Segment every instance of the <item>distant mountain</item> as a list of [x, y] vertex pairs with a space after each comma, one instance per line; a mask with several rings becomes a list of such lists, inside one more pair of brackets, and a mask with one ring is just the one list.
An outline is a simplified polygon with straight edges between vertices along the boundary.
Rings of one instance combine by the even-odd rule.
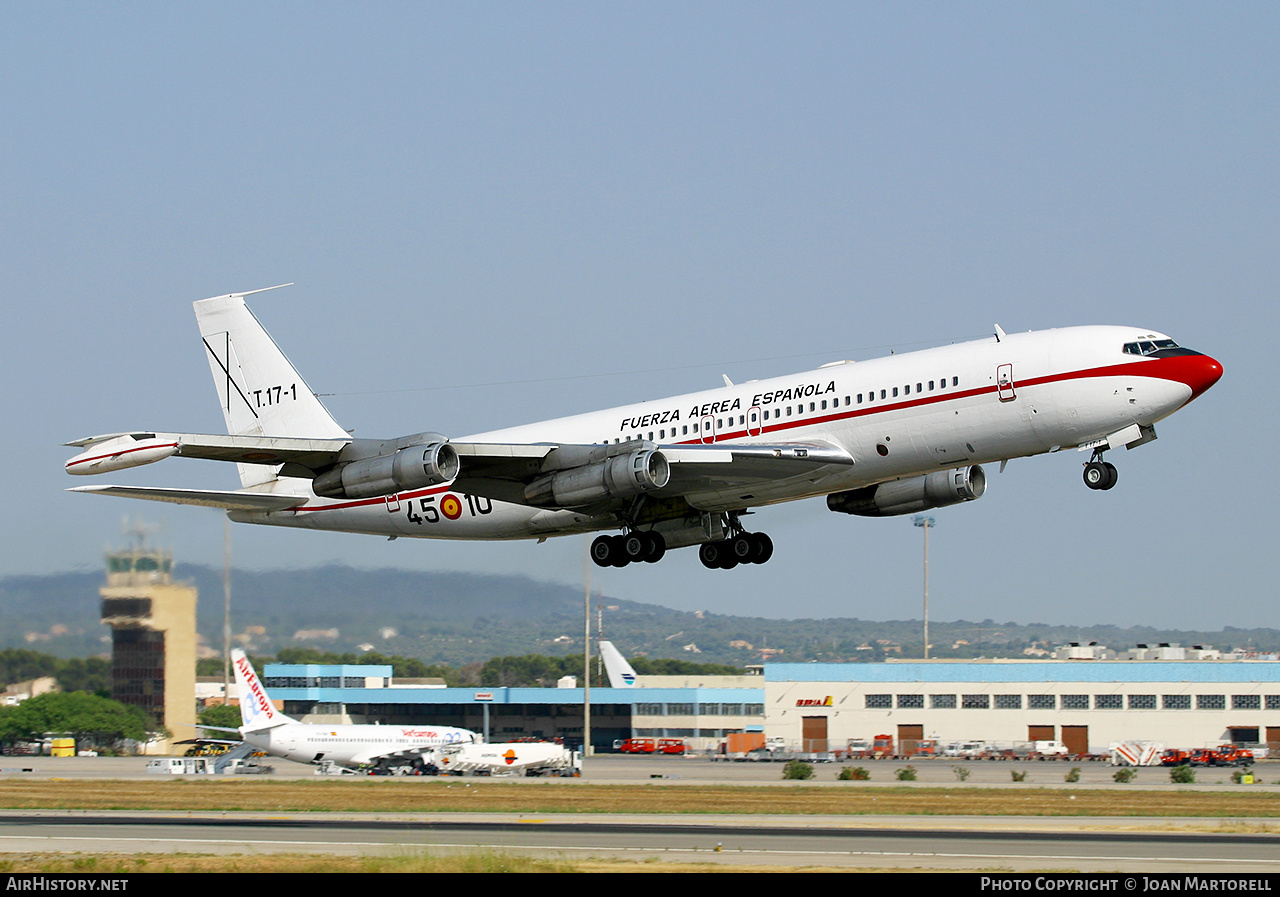
[[[233, 629], [255, 652], [269, 654], [283, 647], [306, 645], [337, 652], [359, 651], [364, 644], [382, 652], [459, 665], [506, 655], [580, 653], [583, 623], [582, 592], [576, 588], [514, 576], [356, 569], [337, 565], [307, 569], [232, 573]], [[772, 659], [796, 662], [854, 662], [921, 656], [920, 621], [870, 621], [855, 619], [779, 620], [684, 612], [658, 606], [604, 597], [606, 632], [626, 654], [742, 665]], [[108, 632], [99, 622], [99, 589], [105, 580], [102, 572], [0, 577], [0, 647], [28, 647], [65, 657], [86, 656], [107, 651]], [[1139, 643], [1207, 644], [1222, 649], [1280, 650], [1280, 629], [1226, 629], [1218, 632], [1161, 630], [1149, 627], [1076, 627], [986, 622], [931, 622], [932, 657], [1015, 657], [1074, 641], [1099, 643], [1120, 651]], [[221, 646], [223, 593], [220, 569], [183, 565], [178, 576], [194, 584], [199, 591], [198, 628], [205, 644]]]

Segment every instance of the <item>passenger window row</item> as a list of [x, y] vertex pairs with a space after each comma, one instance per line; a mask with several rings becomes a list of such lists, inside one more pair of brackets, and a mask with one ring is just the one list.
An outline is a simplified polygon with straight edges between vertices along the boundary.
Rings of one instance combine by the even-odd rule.
[[[700, 421], [677, 427], [613, 438], [612, 442], [616, 444], [627, 441], [645, 439], [652, 441], [700, 436]], [[805, 416], [807, 403], [763, 409], [761, 413], [763, 420], [777, 419]], [[919, 381], [913, 386], [916, 394], [948, 389], [948, 377], [943, 377], [937, 380]], [[843, 396], [843, 406], [863, 405], [874, 403], [877, 395], [876, 390]], [[811, 414], [841, 408], [841, 399], [809, 401], [806, 410]], [[715, 422], [715, 432], [721, 432], [727, 427], [735, 427], [735, 416], [731, 415], [726, 419], [718, 417]], [[879, 400], [900, 397], [900, 386], [879, 389]], [[736, 415], [736, 426], [746, 426], [746, 415]], [[902, 395], [911, 395], [913, 387], [911, 383], [901, 387]], [[959, 376], [951, 376], [950, 388], [959, 387]], [[601, 444], [608, 444], [610, 440], [606, 438]]]

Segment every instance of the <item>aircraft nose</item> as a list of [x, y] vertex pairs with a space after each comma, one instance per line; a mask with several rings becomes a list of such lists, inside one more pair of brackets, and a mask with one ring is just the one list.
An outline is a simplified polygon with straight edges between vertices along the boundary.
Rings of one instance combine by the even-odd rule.
[[1223, 367], [1218, 361], [1207, 355], [1191, 356], [1187, 360], [1192, 363], [1187, 366], [1183, 380], [1192, 390], [1192, 400], [1214, 385], [1223, 376]]

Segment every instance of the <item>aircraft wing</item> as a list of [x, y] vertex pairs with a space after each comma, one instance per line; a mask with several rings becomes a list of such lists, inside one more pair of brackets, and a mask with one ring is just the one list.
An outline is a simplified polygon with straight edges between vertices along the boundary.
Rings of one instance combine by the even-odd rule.
[[[855, 463], [845, 449], [821, 441], [769, 444], [658, 445], [642, 439], [612, 444], [526, 444], [447, 442], [457, 456], [456, 489], [495, 500], [541, 508], [604, 511], [630, 503], [636, 492], [608, 485], [626, 476], [623, 467], [639, 453], [647, 453], [662, 476], [641, 490], [660, 498], [687, 498], [692, 505], [721, 493], [780, 486], [822, 476], [836, 468]], [[386, 442], [369, 440], [129, 432], [90, 437], [67, 444], [83, 451], [65, 464], [68, 472], [79, 474], [101, 473], [147, 464], [173, 455], [246, 464], [276, 466], [280, 478], [314, 479], [349, 464], [381, 464], [382, 460], [431, 442], [446, 443], [445, 437], [428, 434]], [[244, 511], [282, 510], [305, 504], [310, 496], [262, 492], [115, 486], [78, 487], [74, 491]]]
[[828, 465], [848, 466], [854, 463], [852, 456], [844, 449], [828, 444], [815, 442], [802, 444], [674, 446], [661, 449], [671, 466], [671, 481], [663, 491], [686, 491], [713, 486], [749, 485], [755, 483], [809, 475]]
[[592, 501], [580, 501], [572, 504], [546, 498], [545, 490], [539, 491], [538, 484], [563, 473], [582, 472], [636, 452], [653, 451], [664, 457], [670, 474], [664, 485], [651, 491], [655, 497], [693, 496], [787, 481], [829, 473], [831, 466], [851, 466], [855, 459], [843, 448], [824, 442], [761, 444], [660, 445], [640, 440], [610, 445], [513, 445], [451, 442], [459, 457], [459, 471], [455, 484], [459, 490], [493, 499], [527, 505], [584, 508], [620, 503], [627, 499], [608, 496]]
[[280, 472], [285, 476], [309, 476], [334, 464], [339, 454], [353, 439], [315, 439], [287, 437], [183, 434], [151, 432], [126, 432], [89, 437], [66, 443], [70, 447], [82, 448], [82, 453], [66, 463], [69, 473], [99, 473], [147, 463], [172, 455], [203, 459], [265, 465], [285, 465], [289, 468]]
[[66, 491], [97, 494], [216, 508], [227, 510], [252, 511], [284, 510], [306, 504], [308, 496], [256, 492], [204, 490], [158, 487], [102, 485], [74, 487]]

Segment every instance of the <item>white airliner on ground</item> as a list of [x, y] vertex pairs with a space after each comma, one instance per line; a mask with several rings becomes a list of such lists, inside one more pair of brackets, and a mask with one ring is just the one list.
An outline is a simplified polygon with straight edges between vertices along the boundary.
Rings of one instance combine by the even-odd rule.
[[241, 736], [246, 743], [266, 753], [304, 763], [319, 764], [326, 763], [348, 767], [375, 766], [407, 766], [420, 762], [434, 765], [435, 752], [446, 746], [479, 742], [476, 733], [464, 729], [436, 726], [364, 725], [323, 725], [302, 723], [283, 714], [275, 708], [243, 651], [236, 649], [232, 654], [242, 717]]
[[72, 474], [95, 474], [146, 464], [173, 455], [236, 462], [243, 488], [231, 491], [102, 485], [71, 490], [220, 508], [240, 522], [407, 537], [482, 540], [526, 539], [615, 530], [591, 543], [592, 558], [600, 566], [659, 560], [667, 549], [698, 544], [702, 563], [712, 569], [767, 561], [774, 550], [768, 535], [746, 531], [742, 518], [751, 508], [824, 495], [831, 511], [867, 516], [907, 514], [979, 498], [987, 483], [981, 464], [1067, 449], [1093, 450], [1083, 476], [1090, 489], [1111, 489], [1117, 472], [1102, 453], [1123, 446], [1133, 448], [1156, 439], [1154, 425], [1211, 387], [1222, 375], [1221, 364], [1158, 333], [1135, 327], [1097, 325], [1011, 335], [999, 329], [992, 338], [854, 363], [842, 361], [790, 376], [719, 387], [711, 390], [453, 439], [430, 431], [386, 440], [353, 438], [334, 421], [245, 305], [243, 292], [197, 301], [195, 311], [230, 436], [135, 431], [85, 438], [68, 444], [82, 450], [65, 467]]

